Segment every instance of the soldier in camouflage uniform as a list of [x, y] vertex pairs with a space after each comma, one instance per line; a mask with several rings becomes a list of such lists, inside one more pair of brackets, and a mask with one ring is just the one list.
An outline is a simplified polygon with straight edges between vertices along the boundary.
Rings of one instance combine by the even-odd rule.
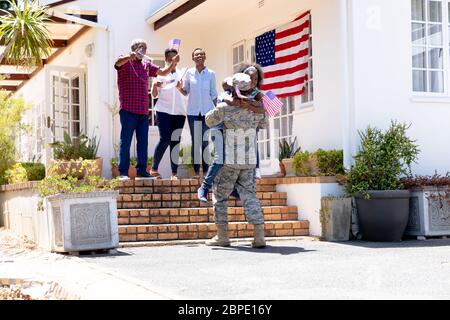
[[[220, 104], [206, 115], [206, 123], [210, 128], [223, 122], [224, 130], [225, 152], [225, 163], [215, 181], [213, 188], [213, 202], [215, 214], [215, 221], [218, 231], [217, 236], [207, 242], [207, 245], [216, 246], [229, 246], [227, 210], [228, 206], [228, 199], [234, 188], [236, 188], [243, 204], [248, 222], [255, 226], [253, 247], [262, 248], [266, 246], [264, 236], [264, 221], [259, 200], [256, 195], [256, 182], [255, 178], [256, 158], [256, 129], [263, 129], [267, 127], [268, 121], [265, 113], [261, 114], [255, 113], [244, 108], [233, 106], [225, 102]], [[251, 80], [248, 75], [240, 73], [233, 76], [233, 86], [238, 89], [241, 96], [248, 94], [251, 89]], [[237, 96], [236, 89], [233, 95]]]

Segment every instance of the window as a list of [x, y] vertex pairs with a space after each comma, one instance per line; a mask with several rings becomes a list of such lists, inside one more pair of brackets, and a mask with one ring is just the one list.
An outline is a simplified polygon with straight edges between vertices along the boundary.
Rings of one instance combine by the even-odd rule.
[[232, 63], [233, 69], [233, 73], [234, 73], [238, 72], [242, 65], [246, 63], [245, 51], [245, 41], [243, 41], [233, 46], [233, 59]]
[[85, 124], [84, 113], [82, 109], [83, 102], [81, 98], [80, 75], [69, 76], [62, 72], [57, 72], [52, 76], [51, 85], [51, 91], [52, 117], [53, 121], [51, 129], [52, 129], [54, 141], [63, 141], [64, 136], [64, 132], [68, 132], [72, 139], [78, 137], [82, 132], [85, 133], [83, 129]]
[[295, 109], [295, 101], [294, 97], [290, 97], [282, 99], [284, 106], [281, 112], [273, 119], [274, 129], [273, 131], [275, 143], [276, 156], [279, 152], [279, 142], [286, 141], [290, 143], [294, 139], [293, 132], [293, 117], [292, 113]]
[[413, 92], [429, 93], [434, 94], [442, 94], [447, 92], [448, 62], [450, 23], [450, 1], [446, 0], [412, 0], [412, 60]]
[[313, 70], [313, 42], [312, 23], [312, 19], [310, 14], [310, 27], [309, 32], [310, 30], [309, 49], [308, 70], [308, 80], [306, 84], [305, 92], [304, 93], [301, 97], [301, 104], [307, 104], [312, 103], [314, 99]]

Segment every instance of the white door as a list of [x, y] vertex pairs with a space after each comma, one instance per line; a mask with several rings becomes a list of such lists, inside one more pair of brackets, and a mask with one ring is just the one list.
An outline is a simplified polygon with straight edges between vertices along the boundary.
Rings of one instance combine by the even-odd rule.
[[[69, 134], [72, 139], [76, 138], [82, 133], [87, 134], [86, 122], [86, 102], [85, 69], [49, 66], [46, 66], [46, 124], [47, 128], [46, 133], [46, 141], [50, 143], [63, 140], [65, 131]], [[46, 164], [52, 157], [52, 150], [47, 145], [46, 150]]]

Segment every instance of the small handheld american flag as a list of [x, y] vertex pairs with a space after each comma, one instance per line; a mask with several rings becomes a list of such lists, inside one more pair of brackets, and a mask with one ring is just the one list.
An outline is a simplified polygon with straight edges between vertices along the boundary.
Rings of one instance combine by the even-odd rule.
[[280, 112], [282, 107], [283, 107], [283, 102], [277, 98], [275, 94], [271, 91], [268, 91], [263, 97], [263, 104], [266, 111], [270, 117], [273, 117]]
[[181, 40], [179, 39], [174, 39], [170, 40], [169, 44], [169, 48], [172, 49], [179, 51], [180, 46], [181, 44]]

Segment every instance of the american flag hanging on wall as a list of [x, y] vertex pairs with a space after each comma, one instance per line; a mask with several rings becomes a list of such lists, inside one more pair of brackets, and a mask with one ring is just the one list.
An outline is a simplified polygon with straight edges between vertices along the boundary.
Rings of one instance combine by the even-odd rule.
[[279, 98], [299, 95], [303, 94], [308, 77], [308, 66], [310, 34], [310, 12], [308, 11], [292, 22], [279, 28], [267, 32], [256, 38], [256, 57], [257, 63], [263, 67], [264, 75], [264, 81], [261, 89], [264, 91], [271, 91]]

